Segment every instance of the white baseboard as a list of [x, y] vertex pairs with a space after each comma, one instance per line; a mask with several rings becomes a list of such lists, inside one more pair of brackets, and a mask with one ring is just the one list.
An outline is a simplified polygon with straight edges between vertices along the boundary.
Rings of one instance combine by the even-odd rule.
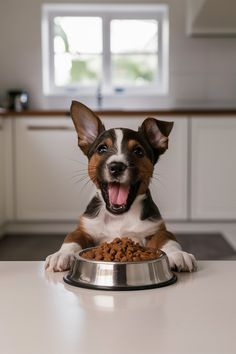
[[[166, 224], [169, 231], [176, 233], [221, 233], [226, 239], [232, 247], [236, 249], [236, 222], [195, 222], [167, 222]], [[0, 237], [4, 234], [20, 234], [18, 235], [27, 234], [42, 234], [42, 236], [48, 234], [66, 234], [72, 231], [76, 228], [76, 222], [22, 222], [12, 222], [4, 225], [0, 230]]]
[[43, 235], [50, 234], [66, 234], [69, 232], [73, 231], [76, 227], [76, 221], [75, 223], [71, 222], [64, 222], [66, 223], [60, 222], [11, 222], [13, 223], [9, 223], [5, 224], [3, 232], [6, 234], [20, 234], [18, 235], [25, 234], [39, 234], [39, 233]]
[[171, 231], [174, 233], [221, 233], [232, 247], [236, 250], [236, 222], [167, 222], [166, 224], [169, 231]]
[[5, 232], [4, 233], [4, 228], [0, 226], [0, 238], [2, 238], [3, 237]]

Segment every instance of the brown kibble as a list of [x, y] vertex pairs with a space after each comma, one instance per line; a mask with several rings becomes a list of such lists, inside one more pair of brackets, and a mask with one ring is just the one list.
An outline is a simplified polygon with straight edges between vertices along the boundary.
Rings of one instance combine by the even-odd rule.
[[[101, 255], [97, 255], [93, 258], [98, 261], [103, 259], [103, 256]], [[90, 257], [86, 257], [87, 259]], [[83, 257], [84, 257], [84, 256], [83, 255]]]
[[103, 260], [106, 261], [111, 261], [110, 257], [109, 256], [105, 256]]
[[105, 242], [99, 246], [91, 249], [82, 253], [82, 257], [86, 259], [94, 260], [99, 261], [105, 261], [109, 262], [113, 261], [118, 262], [132, 262], [146, 261], [156, 259], [159, 257], [160, 252], [153, 249], [144, 247], [138, 243], [133, 241], [127, 237], [123, 238], [115, 238], [111, 243]]

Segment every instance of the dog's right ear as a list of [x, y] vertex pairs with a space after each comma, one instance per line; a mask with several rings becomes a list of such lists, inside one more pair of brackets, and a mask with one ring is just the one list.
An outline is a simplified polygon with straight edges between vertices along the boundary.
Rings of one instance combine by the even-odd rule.
[[90, 147], [101, 132], [105, 130], [105, 128], [101, 121], [88, 107], [81, 103], [76, 101], [72, 101], [70, 112], [74, 125], [78, 135], [78, 144], [82, 151], [83, 151], [86, 156]]

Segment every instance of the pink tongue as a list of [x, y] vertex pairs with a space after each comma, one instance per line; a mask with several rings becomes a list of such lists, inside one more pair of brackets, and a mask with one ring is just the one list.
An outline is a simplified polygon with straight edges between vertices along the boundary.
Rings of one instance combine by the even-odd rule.
[[127, 201], [129, 191], [129, 187], [118, 183], [109, 183], [108, 188], [109, 200], [111, 204], [116, 205], [121, 205], [126, 203]]

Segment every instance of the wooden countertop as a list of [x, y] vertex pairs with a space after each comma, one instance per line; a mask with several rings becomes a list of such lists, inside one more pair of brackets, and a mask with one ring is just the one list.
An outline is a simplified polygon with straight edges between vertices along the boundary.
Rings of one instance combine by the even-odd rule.
[[[184, 115], [205, 116], [209, 116], [236, 115], [236, 108], [234, 109], [181, 109], [159, 110], [126, 110], [128, 111], [122, 110], [95, 110], [95, 114], [103, 116], [115, 116], [119, 115], [128, 116], [135, 116], [139, 115], [152, 116], [180, 116]], [[27, 110], [19, 112], [4, 110], [0, 110], [0, 116], [5, 117], [14, 116], [14, 117], [37, 116], [45, 117], [52, 116], [68, 116], [70, 115], [69, 111], [63, 110]]]
[[47, 354], [62, 354], [66, 353], [75, 354], [117, 354], [121, 353], [152, 354], [156, 353], [195, 354], [235, 354], [236, 309], [235, 305], [236, 293], [236, 284], [235, 279], [236, 261], [209, 261], [199, 262], [198, 272], [178, 274], [178, 281], [174, 284], [163, 288], [130, 292], [93, 290], [78, 288], [65, 284], [62, 279], [64, 273], [44, 273], [44, 262], [31, 262], [0, 262], [1, 284], [1, 300], [0, 304], [1, 322], [0, 341], [2, 354]]

